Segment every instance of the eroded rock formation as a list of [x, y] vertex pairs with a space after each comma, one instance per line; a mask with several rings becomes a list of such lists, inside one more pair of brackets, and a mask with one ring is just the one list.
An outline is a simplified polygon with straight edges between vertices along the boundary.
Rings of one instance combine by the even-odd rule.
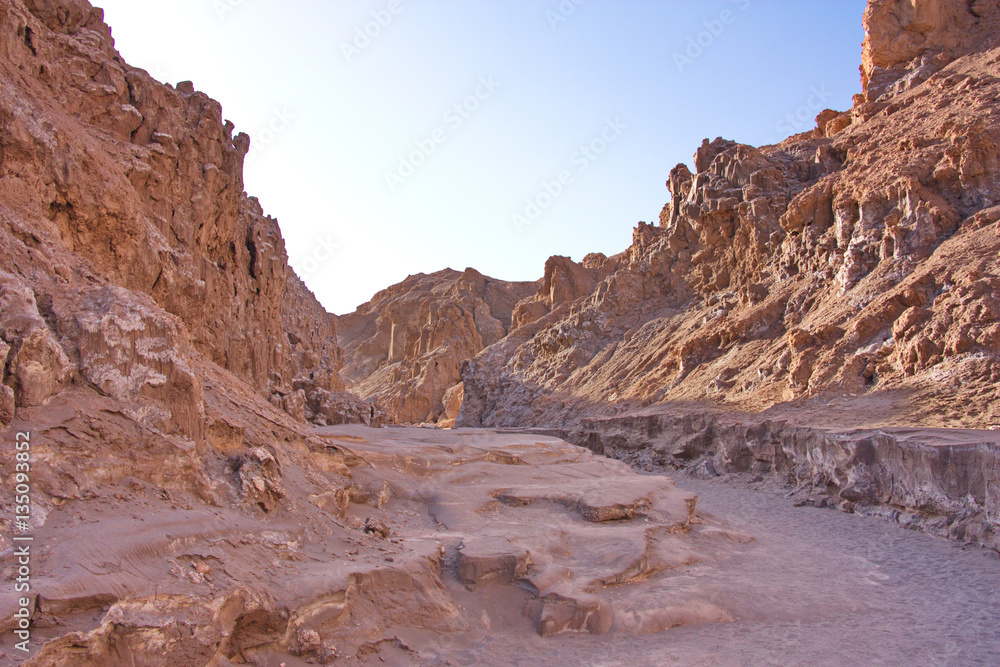
[[[185, 82], [175, 88], [155, 82], [145, 71], [128, 66], [118, 55], [101, 11], [84, 2], [37, 1], [3, 3], [0, 47], [4, 85], [0, 95], [0, 207], [6, 320], [20, 313], [5, 329], [4, 338], [13, 355], [9, 382], [17, 405], [37, 405], [69, 382], [74, 373], [120, 400], [127, 394], [144, 402], [150, 393], [169, 394], [184, 433], [195, 436], [199, 397], [196, 377], [183, 380], [187, 390], [171, 390], [186, 366], [186, 349], [194, 350], [261, 391], [298, 417], [313, 417], [329, 396], [343, 394], [335, 322], [291, 271], [276, 221], [264, 215], [257, 201], [243, 191], [242, 163], [250, 141], [223, 118], [220, 105]], [[173, 367], [159, 368], [176, 351]]]
[[653, 404], [722, 405], [750, 412], [832, 396], [900, 397], [883, 416], [885, 424], [984, 427], [1000, 424], [995, 388], [1000, 380], [1000, 273], [998, 266], [1000, 215], [1000, 46], [1000, 9], [995, 2], [924, 2], [881, 0], [871, 2], [865, 16], [864, 92], [847, 113], [823, 112], [814, 131], [792, 137], [778, 145], [758, 148], [720, 139], [705, 142], [694, 157], [694, 171], [681, 164], [669, 176], [670, 199], [657, 225], [640, 224], [630, 249], [605, 263], [594, 288], [568, 298], [561, 309], [523, 307], [523, 325], [470, 363], [463, 374], [465, 398], [459, 424], [571, 426], [582, 414]]
[[536, 290], [536, 283], [513, 283], [489, 278], [472, 269], [461, 272], [447, 270], [428, 275], [417, 275], [381, 292], [355, 312], [340, 318], [340, 341], [345, 353], [344, 377], [351, 389], [367, 399], [373, 399], [386, 408], [389, 418], [399, 423], [439, 423], [452, 426], [457, 413], [455, 398], [461, 390], [461, 368], [463, 363], [506, 336], [512, 327], [512, 314], [518, 302]]
[[[1000, 552], [1000, 432], [957, 429], [909, 428], [838, 428], [836, 419], [803, 420], [803, 415], [751, 415], [720, 411], [693, 414], [654, 410], [624, 416], [584, 419], [566, 435], [570, 441], [648, 470], [682, 470], [699, 477], [740, 474], [759, 480], [767, 474], [794, 490], [795, 503], [838, 507], [844, 511], [876, 515], [961, 542], [983, 545]], [[850, 410], [849, 404], [836, 406], [838, 410]]]

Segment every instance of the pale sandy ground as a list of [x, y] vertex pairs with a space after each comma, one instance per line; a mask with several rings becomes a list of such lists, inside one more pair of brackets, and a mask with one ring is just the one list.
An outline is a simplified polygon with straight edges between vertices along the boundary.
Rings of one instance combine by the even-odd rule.
[[678, 486], [699, 493], [699, 508], [756, 537], [756, 542], [727, 562], [723, 572], [716, 569], [701, 576], [695, 571], [674, 578], [701, 588], [716, 588], [739, 619], [733, 623], [681, 627], [653, 636], [564, 636], [546, 639], [530, 636], [484, 638], [479, 645], [452, 653], [432, 665], [629, 665], [633, 666], [676, 665], [900, 665], [1000, 665], [1000, 557], [987, 550], [967, 548], [877, 519], [810, 507], [794, 508], [788, 500], [770, 491], [751, 491], [740, 483], [678, 479]]
[[[38, 645], [72, 630], [89, 632], [102, 622], [101, 593], [113, 594], [141, 620], [164, 604], [140, 601], [151, 594], [192, 595], [193, 609], [238, 584], [265, 591], [290, 610], [301, 609], [344, 588], [338, 574], [358, 572], [366, 584], [326, 629], [336, 639], [344, 664], [435, 665], [853, 665], [1000, 665], [1000, 554], [961, 546], [878, 519], [811, 507], [796, 508], [775, 486], [756, 490], [736, 477], [724, 482], [677, 478], [680, 491], [664, 478], [638, 475], [625, 466], [552, 438], [495, 432], [340, 427], [321, 431], [332, 442], [346, 443], [361, 457], [352, 463], [354, 484], [381, 490], [387, 482], [395, 490], [383, 508], [377, 498], [352, 504], [343, 520], [322, 511], [307, 498], [311, 486], [289, 457], [284, 463], [285, 509], [253, 516], [235, 509], [195, 507], [138, 485], [54, 510], [37, 538], [50, 548], [38, 557], [37, 585], [49, 601], [82, 600], [37, 628]], [[614, 613], [612, 631], [599, 636], [573, 633], [542, 638], [526, 612], [531, 606], [530, 587], [548, 587], [584, 601], [591, 590]], [[500, 540], [529, 547], [534, 561], [528, 576], [516, 582], [487, 580], [471, 591], [458, 580], [453, 564], [458, 543], [486, 538], [493, 549]], [[591, 508], [648, 496], [656, 500], [646, 517], [600, 523], [582, 520], [577, 495]], [[259, 667], [299, 667], [308, 663], [285, 652], [263, 650], [244, 658]], [[350, 527], [371, 516], [391, 522], [395, 537], [388, 541]], [[684, 512], [689, 492], [698, 494], [698, 519], [685, 531], [668, 530]], [[440, 585], [427, 578], [427, 544], [444, 547]], [[0, 665], [18, 664], [7, 634], [0, 639]], [[630, 583], [608, 587], [592, 583], [621, 570]], [[370, 636], [397, 638], [398, 644], [376, 641], [370, 652], [354, 650]], [[211, 573], [195, 578], [191, 563], [207, 557]], [[519, 501], [506, 504], [493, 501], [495, 487]], [[646, 625], [629, 622], [632, 613], [645, 612]], [[83, 665], [67, 653], [57, 665]], [[565, 568], [563, 577], [548, 583], [553, 568]], [[520, 503], [542, 493], [554, 499]], [[652, 635], [643, 631], [687, 623]]]

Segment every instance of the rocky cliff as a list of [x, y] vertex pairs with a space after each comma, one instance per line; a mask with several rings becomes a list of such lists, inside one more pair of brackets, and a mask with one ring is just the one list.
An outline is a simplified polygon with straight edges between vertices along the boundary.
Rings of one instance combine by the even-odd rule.
[[[161, 396], [163, 410], [176, 416], [148, 419], [149, 424], [196, 438], [200, 434], [198, 378], [190, 376], [189, 350], [230, 372], [292, 415], [334, 421], [345, 417], [335, 323], [289, 267], [277, 222], [263, 213], [257, 201], [244, 192], [242, 170], [250, 139], [223, 119], [221, 105], [187, 83], [166, 86], [121, 60], [101, 11], [82, 0], [67, 2], [33, 0], [1, 3], [0, 122], [0, 233], [5, 357], [3, 412], [5, 424], [15, 408], [36, 406], [70, 385], [86, 383], [115, 398]], [[345, 410], [360, 415], [369, 408], [358, 404]]]
[[489, 278], [472, 269], [462, 272], [447, 270], [428, 275], [416, 275], [379, 293], [355, 312], [340, 318], [340, 342], [345, 352], [344, 379], [362, 397], [375, 400], [386, 409], [390, 419], [398, 423], [440, 423], [445, 426], [453, 425], [462, 399], [461, 367], [486, 347], [503, 339], [511, 329], [515, 305], [537, 289], [536, 283], [513, 283]]
[[[220, 105], [185, 82], [173, 88], [126, 64], [117, 52], [101, 11], [84, 1], [6, 0], [0, 3], [0, 378], [0, 427], [5, 433], [24, 432], [34, 437], [33, 518], [40, 526], [49, 511], [68, 501], [96, 496], [125, 479], [192, 496], [200, 502], [272, 507], [280, 475], [250, 473], [265, 466], [264, 446], [308, 439], [307, 416], [323, 424], [380, 420], [375, 408], [343, 393], [334, 317], [325, 311], [289, 268], [279, 228], [243, 190], [242, 167], [249, 139], [222, 118]], [[9, 488], [1, 491], [5, 508], [14, 500]], [[5, 475], [14, 471], [12, 457], [1, 464]], [[344, 482], [336, 473], [327, 480], [333, 487]]]
[[1000, 424], [1000, 407], [994, 397], [1000, 377], [1000, 205], [1000, 9], [997, 2], [873, 0], [866, 11], [862, 74], [864, 91], [850, 111], [820, 113], [815, 130], [759, 149], [723, 139], [704, 141], [690, 167], [679, 164], [668, 176], [670, 199], [656, 225], [639, 224], [628, 252], [601, 265], [606, 273], [574, 278], [560, 306], [519, 305], [519, 329], [478, 356], [463, 372], [465, 396], [459, 424], [573, 426], [582, 415], [656, 404], [730, 408], [753, 413], [777, 407], [816, 406], [834, 396], [878, 400], [880, 409], [843, 414], [844, 424], [877, 416], [882, 424], [984, 427]]

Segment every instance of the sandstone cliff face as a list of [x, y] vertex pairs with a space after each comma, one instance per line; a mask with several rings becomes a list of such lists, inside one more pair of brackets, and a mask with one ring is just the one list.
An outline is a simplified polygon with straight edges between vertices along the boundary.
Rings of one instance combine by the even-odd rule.
[[[145, 377], [129, 365], [178, 353], [178, 368], [187, 368], [182, 350], [193, 349], [255, 388], [300, 419], [330, 411], [345, 388], [340, 379], [335, 323], [290, 269], [278, 226], [243, 189], [242, 168], [250, 140], [223, 119], [220, 105], [185, 82], [175, 88], [155, 82], [146, 72], [129, 66], [118, 55], [101, 11], [82, 1], [29, 0], [0, 3], [0, 74], [5, 82], [0, 93], [0, 242], [3, 252], [4, 288], [23, 315], [4, 331], [12, 379], [5, 382], [18, 405], [38, 405], [68, 383], [78, 363], [81, 377], [110, 395], [145, 397], [143, 386], [177, 379], [172, 369], [165, 373], [153, 363]], [[191, 403], [178, 409], [181, 433], [196, 435], [197, 379], [182, 380], [190, 388], [170, 396]], [[114, 344], [93, 358], [77, 343], [109, 327], [122, 329]], [[52, 303], [81, 311], [65, 326]], [[143, 334], [164, 342], [162, 355], [139, 341]], [[0, 397], [5, 415], [11, 411], [8, 389]], [[84, 304], [105, 302], [91, 318]], [[111, 378], [106, 369], [114, 365], [125, 378]], [[369, 412], [365, 405], [347, 411]]]
[[518, 302], [536, 290], [536, 283], [511, 283], [486, 277], [469, 268], [464, 273], [448, 270], [428, 275], [420, 274], [379, 293], [355, 312], [340, 318], [340, 341], [345, 353], [344, 378], [353, 391], [368, 399], [376, 399], [387, 411], [390, 419], [399, 423], [439, 422], [451, 426], [457, 414], [456, 397], [462, 391], [460, 371], [463, 363], [506, 336], [512, 325], [512, 314]]
[[884, 423], [986, 427], [1000, 423], [995, 387], [1000, 380], [1000, 269], [1000, 107], [1000, 46], [997, 39], [1000, 10], [995, 2], [873, 0], [867, 10], [863, 73], [865, 90], [848, 113], [823, 112], [816, 130], [760, 149], [717, 138], [697, 149], [694, 172], [681, 164], [669, 174], [670, 199], [657, 226], [640, 224], [630, 249], [594, 278], [597, 286], [557, 309], [541, 308], [517, 321], [523, 325], [468, 365], [463, 373], [465, 396], [460, 425], [571, 425], [583, 414], [661, 402], [726, 406], [756, 412], [781, 404], [823, 400], [831, 395], [885, 398]]

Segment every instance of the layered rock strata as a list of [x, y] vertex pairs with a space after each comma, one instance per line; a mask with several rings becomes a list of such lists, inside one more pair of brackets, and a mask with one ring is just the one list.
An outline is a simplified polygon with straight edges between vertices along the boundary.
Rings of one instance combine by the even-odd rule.
[[1000, 552], [1000, 431], [890, 427], [843, 430], [838, 428], [796, 424], [787, 418], [732, 414], [672, 414], [653, 411], [629, 416], [585, 419], [567, 437], [577, 444], [650, 470], [680, 470], [704, 478], [735, 474], [759, 483], [765, 476], [790, 489], [795, 502], [840, 508], [845, 511], [883, 516], [899, 523], [958, 541], [986, 546]]

